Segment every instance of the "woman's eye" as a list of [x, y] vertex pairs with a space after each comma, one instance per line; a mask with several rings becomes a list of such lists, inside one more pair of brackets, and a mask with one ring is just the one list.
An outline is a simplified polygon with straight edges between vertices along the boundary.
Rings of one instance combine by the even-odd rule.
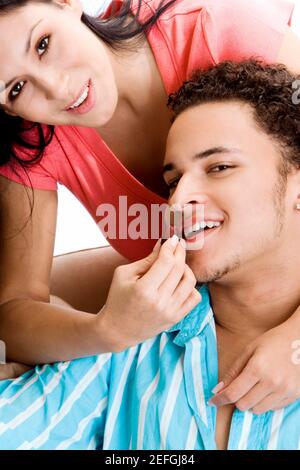
[[[49, 50], [50, 36], [46, 36], [40, 40], [38, 44], [37, 51], [41, 50], [43, 51], [40, 55], [38, 51], [39, 58], [45, 55], [48, 51]], [[11, 102], [16, 100], [19, 96], [20, 95], [25, 83], [26, 82], [22, 81], [16, 84], [9, 94], [9, 99]]]
[[10, 101], [14, 101], [17, 98], [21, 91], [25, 83], [24, 81], [21, 81], [12, 89], [9, 95], [9, 99]]
[[210, 169], [210, 172], [217, 173], [224, 171], [228, 169], [233, 168], [233, 166], [222, 164], [223, 165], [218, 165]]
[[42, 56], [47, 52], [49, 48], [50, 36], [45, 36], [39, 43], [39, 48], [38, 46], [37, 50], [42, 49], [42, 54], [38, 54], [41, 56]]

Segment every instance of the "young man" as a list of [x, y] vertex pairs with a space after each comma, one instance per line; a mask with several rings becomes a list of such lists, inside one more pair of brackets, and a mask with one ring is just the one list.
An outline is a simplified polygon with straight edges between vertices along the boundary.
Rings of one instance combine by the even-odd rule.
[[[208, 403], [214, 388], [230, 362], [240, 355], [255, 338], [286, 321], [299, 303], [300, 252], [299, 247], [300, 215], [300, 115], [297, 105], [293, 104], [293, 83], [295, 79], [283, 66], [266, 66], [251, 60], [242, 64], [224, 63], [210, 70], [197, 74], [169, 99], [176, 116], [168, 138], [164, 176], [170, 190], [170, 203], [179, 205], [184, 210], [200, 204], [204, 207], [205, 230], [195, 218], [196, 211], [184, 219], [188, 262], [202, 288], [202, 302], [180, 323], [156, 337], [123, 352], [41, 367], [13, 382], [0, 382], [0, 448], [39, 449], [257, 449], [298, 449], [300, 441], [300, 401], [289, 405], [288, 388], [286, 383], [287, 401], [279, 404], [277, 411], [264, 413], [257, 405], [251, 412], [251, 399], [235, 408], [220, 399], [218, 409]], [[266, 391], [253, 375], [253, 390], [264, 399]], [[289, 344], [291, 362], [297, 360], [294, 347], [298, 339], [295, 332], [295, 343]], [[203, 236], [204, 244], [200, 250], [197, 245]]]

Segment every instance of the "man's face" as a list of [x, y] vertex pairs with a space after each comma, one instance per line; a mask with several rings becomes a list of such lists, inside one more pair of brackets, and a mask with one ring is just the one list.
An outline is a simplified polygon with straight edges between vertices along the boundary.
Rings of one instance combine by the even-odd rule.
[[[237, 273], [257, 268], [272, 259], [272, 253], [281, 244], [287, 225], [286, 209], [288, 192], [286, 179], [279, 172], [282, 158], [277, 144], [256, 125], [250, 106], [237, 102], [220, 102], [205, 104], [189, 108], [177, 118], [170, 131], [167, 146], [164, 177], [170, 188], [170, 205], [178, 204], [182, 207], [187, 204], [204, 204], [204, 221], [218, 222], [222, 224], [188, 240], [191, 249], [187, 251], [187, 261], [199, 282], [209, 282], [225, 277], [230, 278]], [[203, 248], [199, 250], [192, 248], [200, 236], [205, 238]], [[196, 224], [201, 221], [192, 219], [187, 225]]]

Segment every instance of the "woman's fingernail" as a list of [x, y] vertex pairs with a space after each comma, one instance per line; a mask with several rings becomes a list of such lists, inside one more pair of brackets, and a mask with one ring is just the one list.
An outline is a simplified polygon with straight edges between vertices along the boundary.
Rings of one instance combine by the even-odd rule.
[[216, 394], [225, 387], [223, 386], [225, 385], [223, 381], [222, 381], [213, 388], [215, 389], [212, 389], [212, 393], [215, 394]]
[[179, 241], [179, 239], [177, 235], [173, 235], [171, 239], [171, 245], [174, 247], [176, 247]]
[[153, 249], [153, 251], [157, 251], [161, 246], [161, 244], [162, 240], [160, 238], [156, 243]]
[[185, 249], [186, 247], [186, 241], [182, 238], [180, 241], [181, 246]]
[[208, 407], [209, 406], [213, 406], [213, 404], [209, 399], [207, 402]]

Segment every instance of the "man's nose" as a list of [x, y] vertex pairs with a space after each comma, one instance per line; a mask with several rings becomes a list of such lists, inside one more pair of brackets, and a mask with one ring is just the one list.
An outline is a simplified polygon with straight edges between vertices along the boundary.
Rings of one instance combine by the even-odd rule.
[[207, 196], [203, 187], [200, 187], [200, 181], [195, 181], [193, 177], [192, 178], [184, 175], [179, 181], [175, 190], [169, 199], [169, 205], [173, 206], [174, 205], [179, 207], [183, 207], [186, 205], [196, 201], [201, 204], [207, 203]]

